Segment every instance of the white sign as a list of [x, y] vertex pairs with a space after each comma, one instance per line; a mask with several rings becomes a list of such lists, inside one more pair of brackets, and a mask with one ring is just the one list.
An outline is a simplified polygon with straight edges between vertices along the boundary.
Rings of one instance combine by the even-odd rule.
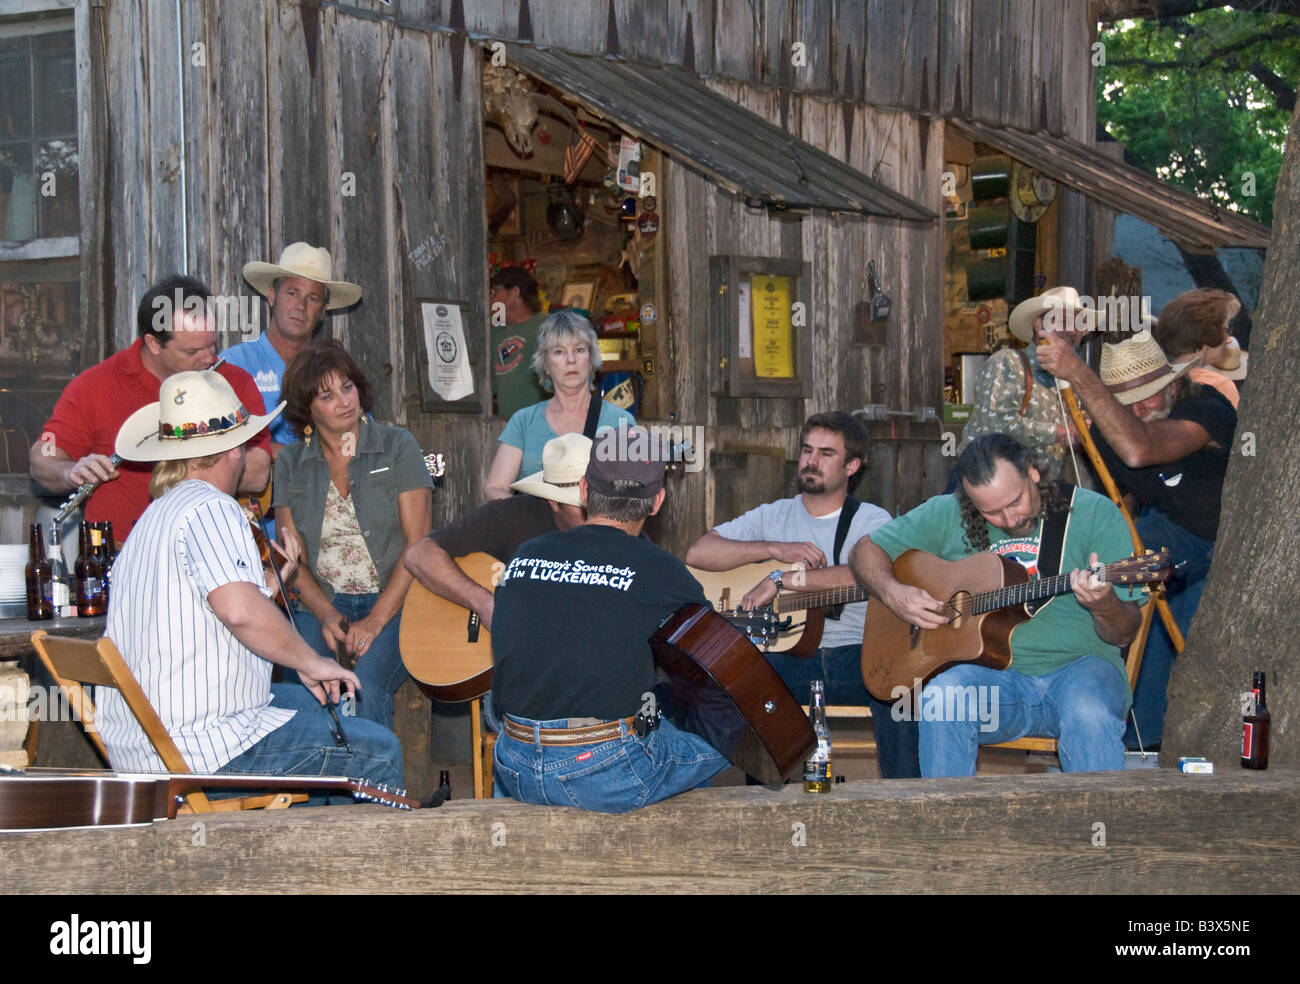
[[741, 280], [738, 285], [739, 319], [738, 357], [743, 359], [752, 357], [751, 342], [752, 338], [751, 315], [751, 280]]
[[470, 396], [474, 393], [459, 305], [437, 301], [426, 301], [421, 304], [429, 372], [429, 383], [434, 392], [443, 400], [451, 402]]

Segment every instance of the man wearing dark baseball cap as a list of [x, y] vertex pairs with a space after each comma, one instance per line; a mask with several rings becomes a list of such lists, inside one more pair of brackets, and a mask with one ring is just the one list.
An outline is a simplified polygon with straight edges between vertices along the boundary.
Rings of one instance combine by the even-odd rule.
[[494, 751], [496, 794], [532, 803], [563, 805], [610, 813], [626, 812], [703, 784], [728, 764], [725, 758], [698, 736], [677, 729], [666, 719], [644, 719], [639, 737], [633, 723], [657, 680], [648, 640], [662, 621], [686, 603], [707, 604], [702, 589], [677, 558], [639, 537], [645, 522], [664, 502], [664, 460], [643, 429], [620, 429], [617, 441], [597, 441], [578, 489], [587, 511], [587, 522], [571, 530], [545, 534], [522, 545], [496, 588], [493, 620], [494, 700], [504, 725]]

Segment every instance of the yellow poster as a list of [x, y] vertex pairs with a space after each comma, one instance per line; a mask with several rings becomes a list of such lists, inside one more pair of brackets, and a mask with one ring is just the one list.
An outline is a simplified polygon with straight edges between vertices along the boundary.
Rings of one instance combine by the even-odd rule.
[[756, 378], [790, 378], [794, 377], [790, 292], [790, 277], [755, 275], [752, 279], [751, 293], [753, 306], [753, 353]]

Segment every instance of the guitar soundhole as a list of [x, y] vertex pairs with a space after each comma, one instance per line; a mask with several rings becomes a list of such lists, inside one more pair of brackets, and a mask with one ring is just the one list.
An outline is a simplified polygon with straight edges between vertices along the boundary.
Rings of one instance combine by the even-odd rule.
[[962, 590], [949, 599], [948, 605], [949, 627], [960, 630], [972, 613], [973, 603], [971, 593]]

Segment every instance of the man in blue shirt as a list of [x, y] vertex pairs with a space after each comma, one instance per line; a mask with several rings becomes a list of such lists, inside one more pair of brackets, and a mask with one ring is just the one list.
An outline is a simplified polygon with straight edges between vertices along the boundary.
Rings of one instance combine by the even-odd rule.
[[[268, 301], [269, 317], [266, 331], [254, 340], [233, 346], [224, 353], [227, 362], [246, 369], [254, 378], [267, 406], [279, 404], [281, 383], [287, 362], [310, 343], [323, 323], [326, 312], [351, 306], [361, 299], [362, 289], [355, 284], [334, 280], [329, 251], [297, 241], [283, 249], [278, 263], [249, 262], [243, 269], [244, 278]], [[270, 426], [273, 456], [298, 437], [284, 418], [280, 417]]]

